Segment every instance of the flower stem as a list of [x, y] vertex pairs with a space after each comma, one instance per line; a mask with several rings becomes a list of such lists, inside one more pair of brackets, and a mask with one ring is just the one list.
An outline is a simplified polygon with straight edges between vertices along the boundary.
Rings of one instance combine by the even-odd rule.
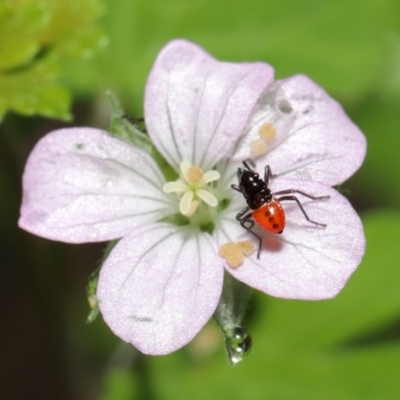
[[223, 290], [220, 301], [214, 314], [214, 317], [224, 333], [226, 346], [230, 362], [234, 365], [240, 361], [247, 355], [251, 348], [252, 339], [246, 329], [242, 326], [251, 296], [251, 288], [236, 280], [232, 275], [225, 273]]

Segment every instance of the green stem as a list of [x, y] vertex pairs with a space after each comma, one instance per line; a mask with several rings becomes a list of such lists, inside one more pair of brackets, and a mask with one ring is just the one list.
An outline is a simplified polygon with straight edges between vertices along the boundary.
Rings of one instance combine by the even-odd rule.
[[215, 319], [225, 333], [229, 332], [236, 326], [242, 325], [250, 300], [252, 291], [250, 287], [237, 280], [230, 274], [225, 272], [223, 290], [219, 304], [214, 314]]

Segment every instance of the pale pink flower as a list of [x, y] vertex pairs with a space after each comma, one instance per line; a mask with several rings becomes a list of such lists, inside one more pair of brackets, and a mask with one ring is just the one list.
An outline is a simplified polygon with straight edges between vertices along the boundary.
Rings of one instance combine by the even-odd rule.
[[[167, 183], [156, 162], [144, 151], [102, 130], [90, 128], [71, 128], [51, 132], [38, 143], [29, 157], [23, 179], [24, 194], [19, 225], [27, 231], [49, 239], [72, 243], [103, 241], [121, 238], [103, 264], [97, 294], [102, 315], [115, 334], [147, 354], [167, 354], [187, 344], [213, 315], [221, 295], [224, 269], [241, 281], [270, 295], [286, 298], [315, 300], [333, 297], [341, 290], [363, 257], [365, 242], [361, 221], [348, 201], [331, 186], [340, 184], [358, 169], [364, 158], [366, 145], [364, 136], [345, 114], [340, 105], [308, 78], [301, 75], [273, 82], [273, 69], [266, 63], [227, 63], [217, 61], [198, 46], [183, 40], [174, 40], [161, 51], [148, 78], [145, 94], [145, 121], [151, 140], [164, 158], [181, 177], [179, 181]], [[241, 266], [233, 270], [219, 254], [219, 247], [226, 243], [254, 239], [234, 218], [245, 205], [243, 197], [229, 186], [236, 181], [237, 166], [247, 158], [255, 158], [260, 174], [267, 163], [275, 176], [269, 184], [273, 191], [295, 188], [317, 196], [330, 195], [329, 200], [315, 201], [301, 198], [305, 209], [312, 219], [327, 224], [326, 228], [309, 224], [295, 204], [285, 203], [287, 226], [282, 235], [265, 234], [260, 260], [255, 253], [245, 257]], [[185, 214], [190, 223], [180, 226], [163, 221], [167, 216]]]

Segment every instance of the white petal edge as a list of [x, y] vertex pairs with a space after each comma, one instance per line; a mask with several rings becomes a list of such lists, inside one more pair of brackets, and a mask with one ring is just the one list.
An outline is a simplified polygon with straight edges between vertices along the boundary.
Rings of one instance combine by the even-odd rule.
[[209, 170], [221, 159], [232, 151], [238, 138], [242, 135], [249, 116], [258, 98], [273, 79], [273, 68], [266, 63], [227, 63], [217, 61], [196, 44], [183, 40], [174, 40], [166, 45], [161, 51], [150, 73], [145, 89], [145, 112], [146, 126], [154, 144], [168, 162], [177, 171], [182, 160], [186, 160], [205, 171]]
[[[251, 257], [246, 257], [243, 265], [234, 270], [227, 265], [226, 269], [237, 279], [248, 285], [273, 296], [293, 299], [316, 300], [331, 298], [337, 295], [360, 263], [365, 251], [365, 238], [361, 220], [346, 198], [330, 187], [312, 181], [281, 179], [274, 179], [270, 185], [274, 191], [294, 188], [316, 196], [331, 195], [329, 200], [310, 200], [299, 194], [297, 195], [309, 217], [315, 221], [328, 224], [326, 228], [313, 225], [305, 219], [296, 203], [292, 202], [282, 202], [286, 215], [286, 227], [282, 235], [264, 234], [263, 245], [260, 260], [256, 259], [256, 251]], [[231, 241], [252, 240], [257, 250], [259, 242], [250, 234], [245, 231], [235, 219], [235, 215], [246, 203], [237, 200], [233, 203], [236, 209], [229, 208], [217, 225], [216, 237], [219, 245]]]
[[39, 141], [29, 156], [23, 176], [23, 198], [19, 226], [32, 233], [50, 239], [73, 243], [105, 241], [121, 237], [129, 232], [137, 225], [148, 222], [152, 222], [172, 213], [176, 210], [172, 197], [165, 194], [162, 189], [165, 182], [163, 175], [154, 161], [147, 153], [101, 130], [90, 128], [69, 128], [51, 132]]
[[[274, 174], [287, 178], [313, 180], [332, 186], [341, 184], [358, 170], [364, 160], [366, 152], [366, 139], [360, 130], [348, 117], [339, 103], [328, 95], [322, 88], [306, 76], [302, 75], [295, 76], [275, 82], [269, 90], [276, 92], [275, 96], [276, 108], [275, 113], [279, 114], [279, 104], [290, 105], [291, 113], [281, 113], [281, 119], [287, 119], [288, 137], [276, 147], [257, 159], [257, 164], [263, 166], [267, 164], [271, 165]], [[251, 157], [249, 150], [249, 142], [257, 137], [257, 126], [250, 127], [247, 136], [242, 140], [235, 154], [236, 160], [243, 160]], [[255, 119], [260, 120], [263, 110], [258, 110], [260, 117]]]
[[223, 277], [223, 267], [214, 242], [209, 234], [196, 232], [162, 223], [157, 223], [139, 228], [120, 241], [112, 251], [101, 269], [97, 293], [100, 309], [105, 320], [113, 332], [123, 340], [132, 344], [145, 354], [157, 355], [170, 353], [182, 347], [191, 341], [213, 314], [221, 296]]

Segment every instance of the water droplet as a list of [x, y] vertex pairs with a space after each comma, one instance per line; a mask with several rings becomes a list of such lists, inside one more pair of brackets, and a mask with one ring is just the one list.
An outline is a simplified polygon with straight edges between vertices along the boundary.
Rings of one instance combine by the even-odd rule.
[[252, 344], [252, 339], [247, 329], [240, 325], [234, 327], [231, 331], [226, 333], [226, 345], [228, 353], [229, 358], [232, 364], [235, 365], [238, 363], [250, 352]]

